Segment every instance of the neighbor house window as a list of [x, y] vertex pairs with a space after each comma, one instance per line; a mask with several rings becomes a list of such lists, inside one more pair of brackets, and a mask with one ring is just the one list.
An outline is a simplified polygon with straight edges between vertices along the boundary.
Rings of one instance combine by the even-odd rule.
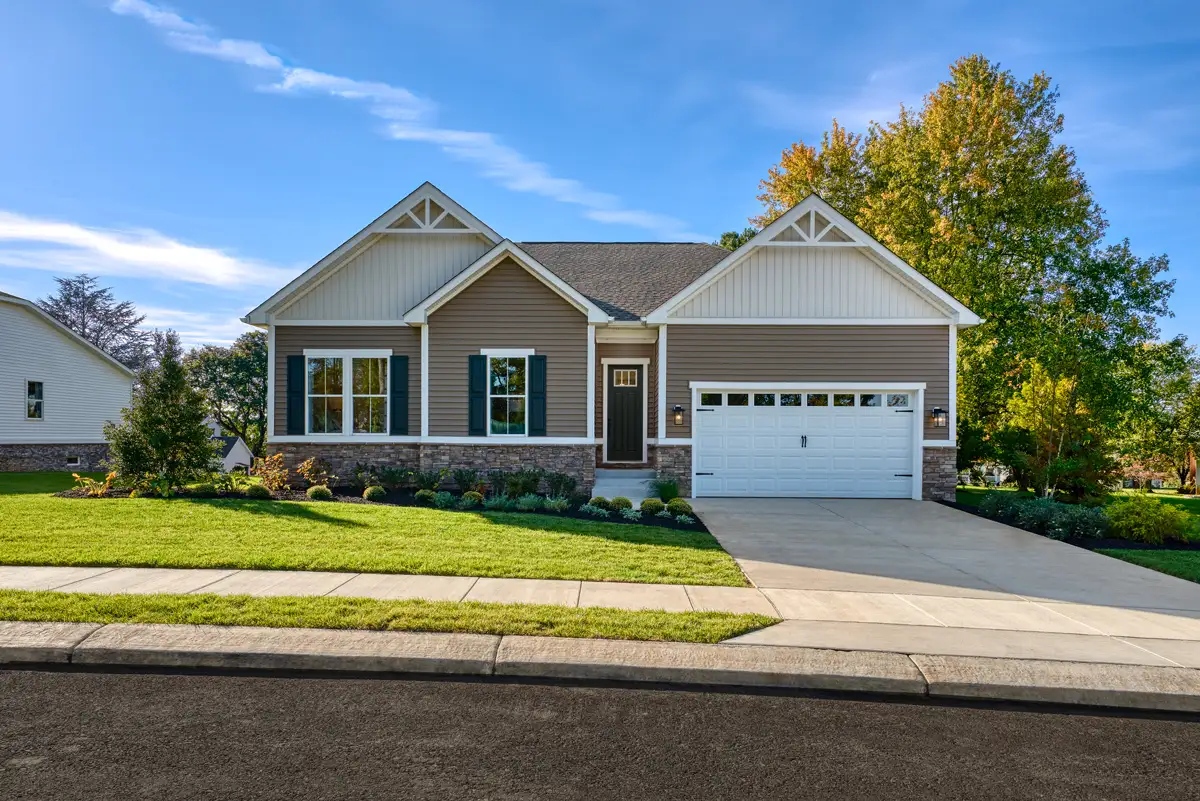
[[388, 389], [387, 372], [388, 358], [352, 358], [352, 395], [353, 433], [385, 433], [387, 429], [387, 393]]
[[43, 382], [38, 381], [27, 381], [27, 419], [36, 420], [42, 420], [44, 416]]
[[489, 432], [493, 435], [526, 435], [526, 391], [527, 357], [489, 357]]

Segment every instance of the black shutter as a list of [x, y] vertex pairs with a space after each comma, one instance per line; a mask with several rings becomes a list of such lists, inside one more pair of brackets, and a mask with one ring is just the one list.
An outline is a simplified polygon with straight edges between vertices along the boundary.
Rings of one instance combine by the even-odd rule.
[[546, 436], [547, 418], [546, 380], [547, 372], [547, 357], [543, 355], [531, 355], [529, 359], [528, 392], [528, 436]]
[[286, 414], [286, 435], [305, 435], [305, 357], [301, 355], [288, 355], [287, 360]]
[[409, 435], [409, 357], [405, 355], [392, 355], [390, 359], [390, 435]]
[[469, 363], [469, 389], [468, 436], [487, 436], [487, 358], [483, 355], [470, 355], [468, 359]]

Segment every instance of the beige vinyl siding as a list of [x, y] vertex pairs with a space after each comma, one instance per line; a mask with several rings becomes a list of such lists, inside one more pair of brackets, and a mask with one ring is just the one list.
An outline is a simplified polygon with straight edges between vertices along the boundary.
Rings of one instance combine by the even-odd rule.
[[547, 437], [587, 437], [587, 317], [583, 313], [511, 259], [505, 259], [429, 316], [430, 435], [435, 436], [468, 436], [468, 356], [486, 349], [531, 349], [547, 358]]
[[679, 403], [689, 410], [685, 427], [667, 426], [667, 437], [687, 437], [691, 435], [691, 403], [689, 381], [802, 382], [926, 382], [925, 409], [922, 415], [927, 439], [947, 439], [949, 430], [930, 428], [928, 411], [934, 407], [949, 408], [949, 326], [867, 326], [695, 325], [668, 326], [667, 345], [667, 408]]
[[409, 356], [408, 407], [409, 436], [420, 435], [420, 401], [421, 351], [419, 330], [405, 325], [395, 327], [355, 326], [275, 326], [274, 432], [279, 437], [287, 434], [286, 410], [287, 406], [287, 355], [302, 355], [305, 349], [391, 349], [394, 355]]
[[383, 234], [275, 315], [279, 320], [364, 320], [401, 320], [405, 312], [427, 297], [471, 264], [491, 247], [481, 236], [465, 234]]
[[595, 394], [596, 400], [596, 414], [595, 431], [597, 437], [604, 437], [604, 387], [608, 379], [607, 370], [602, 363], [602, 359], [623, 358], [646, 358], [650, 360], [646, 376], [647, 429], [645, 436], [649, 438], [657, 437], [657, 343], [597, 343], [596, 384]]
[[833, 318], [856, 319], [899, 318], [921, 319], [946, 317], [946, 313], [933, 305], [859, 249], [844, 247], [760, 247], [673, 313], [671, 318]]

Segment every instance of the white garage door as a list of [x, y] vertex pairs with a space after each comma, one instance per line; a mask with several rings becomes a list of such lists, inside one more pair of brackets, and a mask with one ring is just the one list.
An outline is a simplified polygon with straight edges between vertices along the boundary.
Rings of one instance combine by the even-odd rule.
[[700, 391], [694, 419], [695, 496], [832, 497], [911, 498], [913, 493], [914, 437], [916, 394], [911, 392], [813, 391]]

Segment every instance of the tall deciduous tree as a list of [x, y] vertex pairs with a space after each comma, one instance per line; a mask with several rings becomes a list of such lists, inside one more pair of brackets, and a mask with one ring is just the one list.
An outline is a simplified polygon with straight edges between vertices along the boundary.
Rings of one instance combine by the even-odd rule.
[[193, 350], [185, 359], [191, 384], [203, 396], [208, 413], [226, 432], [241, 437], [255, 455], [262, 456], [264, 451], [267, 413], [267, 382], [268, 362], [266, 333], [259, 331], [253, 331], [242, 335], [229, 347], [207, 346]]
[[78, 335], [132, 369], [143, 368], [152, 340], [151, 333], [139, 328], [146, 318], [139, 314], [131, 301], [117, 301], [109, 288], [100, 288], [96, 278], [86, 274], [68, 278], [54, 278], [58, 285], [55, 294], [37, 301], [40, 307]]

